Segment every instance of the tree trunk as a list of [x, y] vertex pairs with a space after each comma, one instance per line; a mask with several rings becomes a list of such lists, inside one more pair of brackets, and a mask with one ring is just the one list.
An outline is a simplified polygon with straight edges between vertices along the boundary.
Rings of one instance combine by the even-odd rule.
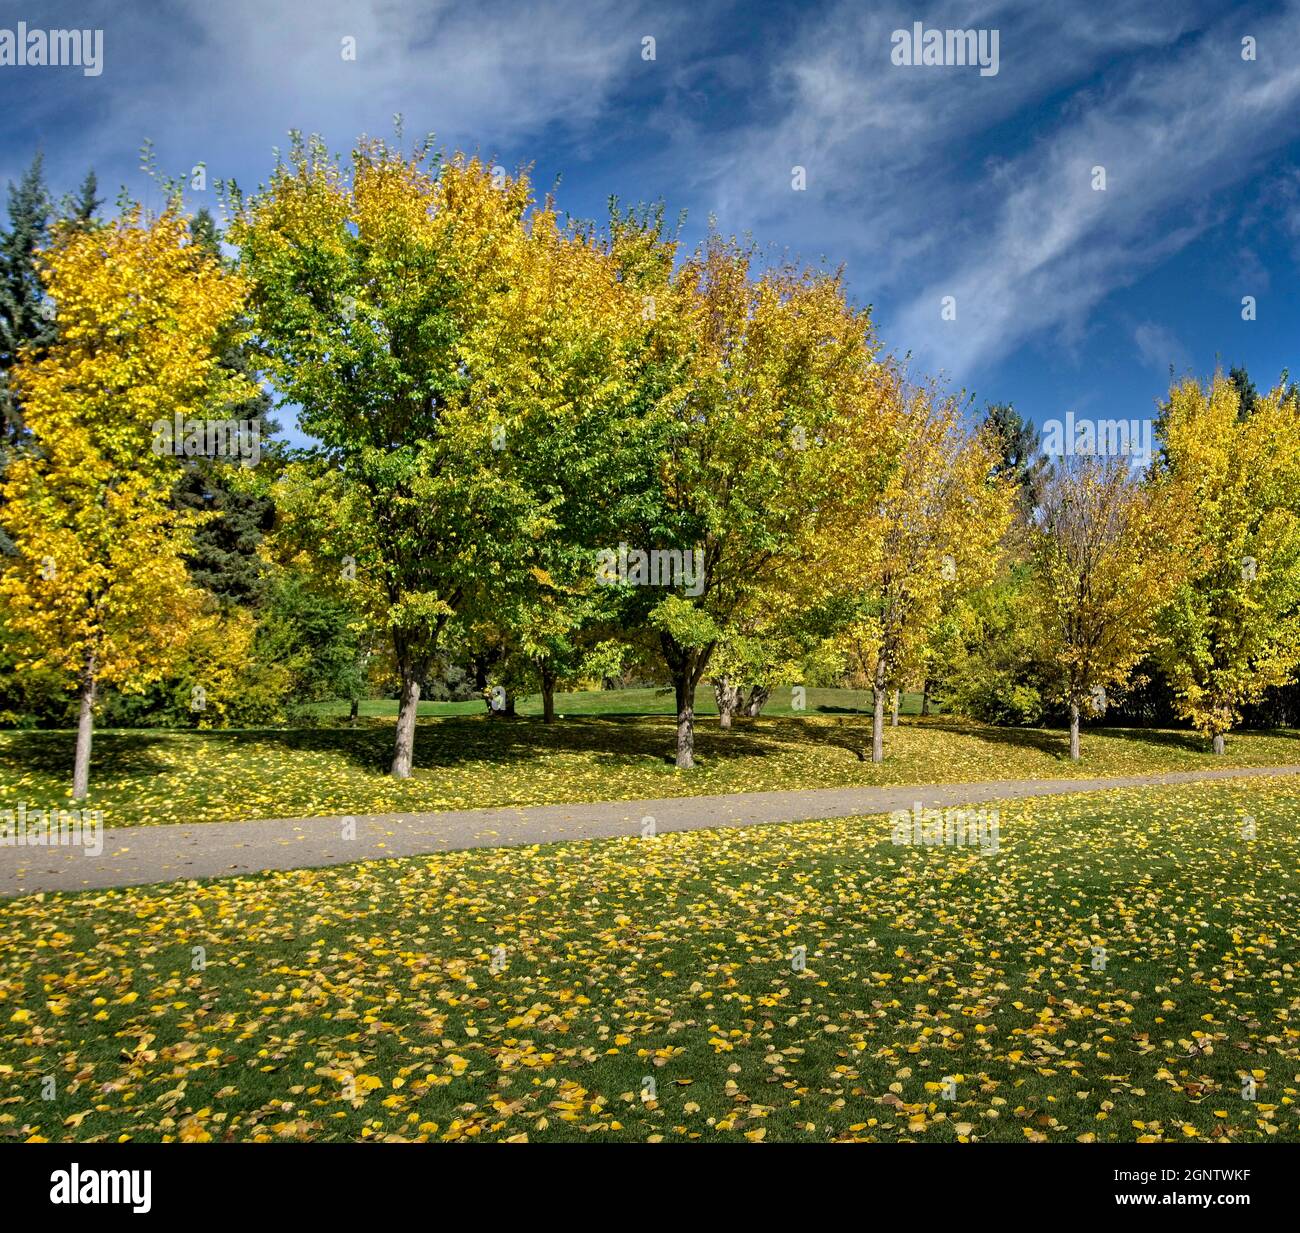
[[892, 700], [891, 727], [898, 727], [901, 689], [894, 688]]
[[746, 711], [749, 718], [754, 719], [759, 717], [763, 707], [770, 697], [771, 692], [770, 688], [753, 685], [751, 689], [748, 701], [746, 705]]
[[931, 682], [929, 678], [926, 678], [923, 683], [923, 687], [920, 714], [927, 717], [930, 713], [930, 690]]
[[1078, 761], [1080, 757], [1080, 708], [1077, 701], [1071, 701], [1070, 706], [1070, 757], [1072, 761]]
[[542, 667], [541, 677], [543, 704], [543, 717], [544, 723], [552, 723], [555, 719], [555, 689], [557, 677], [555, 672], [547, 667]]
[[403, 669], [396, 734], [395, 753], [391, 772], [394, 778], [407, 779], [411, 773], [416, 720], [421, 689], [418, 675], [413, 670]]
[[77, 736], [75, 749], [72, 799], [83, 800], [88, 792], [90, 762], [93, 731], [93, 710], [96, 693], [96, 681], [95, 677], [96, 661], [93, 650], [88, 656], [81, 683]]
[[350, 726], [355, 727], [358, 721], [359, 709], [359, 699], [353, 698], [350, 703], [350, 707], [349, 720]]
[[883, 739], [885, 692], [883, 676], [883, 670], [878, 670], [873, 688], [873, 699], [874, 703], [873, 726], [872, 760], [875, 764], [883, 762]]
[[740, 687], [731, 683], [729, 677], [722, 677], [715, 680], [714, 685], [715, 697], [719, 714], [720, 728], [728, 730], [732, 728], [733, 716], [741, 704]]
[[680, 769], [693, 769], [695, 765], [693, 753], [694, 745], [693, 689], [689, 671], [684, 675], [677, 675], [674, 680], [677, 716], [676, 768]]
[[1225, 739], [1224, 735], [1220, 733], [1216, 733], [1213, 737], [1212, 747], [1214, 755], [1223, 755], [1225, 750]]
[[677, 713], [676, 765], [678, 769], [691, 769], [695, 768], [694, 751], [694, 692], [705, 673], [716, 644], [710, 643], [702, 647], [684, 648], [669, 633], [661, 633], [661, 644], [669, 673], [674, 685]]

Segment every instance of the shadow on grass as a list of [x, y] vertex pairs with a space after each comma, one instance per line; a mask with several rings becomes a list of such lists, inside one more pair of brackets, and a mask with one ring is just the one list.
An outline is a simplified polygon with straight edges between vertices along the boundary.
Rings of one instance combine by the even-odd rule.
[[1112, 728], [1106, 730], [1105, 735], [1110, 738], [1151, 746], [1158, 746], [1165, 749], [1175, 749], [1195, 754], [1207, 754], [1211, 752], [1209, 741], [1194, 731], [1177, 731], [1136, 728]]
[[[639, 763], [672, 764], [675, 745], [675, 716], [613, 714], [609, 715], [571, 715], [549, 726], [533, 716], [491, 720], [484, 716], [446, 717], [422, 721], [416, 727], [414, 770], [441, 770], [472, 762], [507, 766], [547, 756], [575, 755], [611, 766]], [[800, 719], [773, 716], [756, 721], [738, 718], [730, 731], [721, 731], [716, 716], [700, 716], [695, 727], [695, 751], [702, 765], [764, 757], [792, 748], [805, 747], [833, 734], [834, 729], [818, 728], [814, 736]], [[327, 752], [348, 760], [363, 770], [387, 772], [392, 760], [394, 723], [386, 722], [370, 729], [267, 730], [254, 733], [211, 733], [232, 740], [273, 741], [291, 750]]]
[[[481, 715], [420, 720], [416, 729], [414, 770], [444, 770], [471, 762], [508, 766], [549, 756], [570, 754], [613, 765], [670, 759], [676, 736], [673, 716], [570, 716], [550, 726], [530, 717], [491, 720]], [[173, 771], [175, 762], [162, 755], [169, 743], [181, 742], [187, 757], [202, 758], [204, 746], [234, 752], [277, 746], [289, 754], [324, 754], [368, 773], [388, 773], [393, 755], [394, 721], [376, 720], [353, 728], [141, 730], [96, 732], [92, 749], [91, 781], [102, 775], [144, 777]], [[741, 722], [727, 734], [705, 719], [696, 728], [696, 749], [702, 763], [764, 757], [786, 747], [808, 743], [808, 734], [795, 720], [764, 720], [761, 726]], [[73, 731], [0, 732], [0, 779], [33, 773], [63, 777], [70, 774], [75, 743]]]
[[1035, 751], [1059, 761], [1069, 761], [1068, 732], [1062, 730], [1030, 728], [1004, 728], [988, 726], [956, 718], [945, 717], [943, 728], [958, 735], [967, 736], [995, 745], [1000, 745]]
[[[1068, 731], [1063, 728], [997, 728], [946, 716], [943, 726], [948, 730], [990, 743], [1036, 750], [1059, 761], [1068, 762]], [[1141, 726], [1121, 727], [1097, 727], [1083, 726], [1081, 734], [1085, 756], [1088, 741], [1100, 739], [1120, 741], [1151, 748], [1180, 752], [1193, 755], [1207, 755], [1211, 752], [1209, 740], [1192, 729], [1159, 729]], [[1242, 736], [1300, 739], [1300, 730], [1272, 728], [1243, 730], [1235, 735]], [[1228, 742], [1230, 752], [1232, 739], [1229, 735]]]
[[[415, 746], [414, 770], [441, 771], [471, 762], [507, 767], [544, 757], [574, 755], [612, 766], [646, 762], [661, 766], [671, 765], [675, 726], [672, 715], [571, 715], [550, 726], [535, 718], [491, 719], [481, 715], [444, 717], [418, 722]], [[107, 731], [95, 734], [91, 774], [142, 776], [162, 774], [174, 768], [174, 761], [162, 756], [169, 742], [184, 741], [187, 757], [200, 757], [208, 742], [227, 751], [275, 745], [290, 753], [324, 754], [371, 774], [386, 774], [392, 762], [394, 722], [376, 718], [358, 726], [291, 729]], [[703, 766], [771, 756], [792, 749], [821, 745], [865, 760], [870, 750], [870, 716], [846, 709], [832, 722], [810, 725], [802, 718], [769, 716], [756, 721], [740, 718], [729, 732], [718, 729], [716, 717], [700, 716], [696, 728], [696, 753]], [[0, 733], [0, 778], [35, 772], [61, 777], [70, 773], [75, 737], [72, 731]], [[986, 744], [1034, 751], [1068, 765], [1068, 734], [1060, 729], [996, 728], [947, 716], [929, 718], [921, 722]], [[1114, 728], [1084, 731], [1084, 739], [1103, 737], [1192, 754], [1208, 753], [1206, 744], [1195, 732]], [[1269, 734], [1300, 740], [1298, 731], [1271, 730]]]
[[[6, 734], [0, 741], [0, 776], [39, 773], [71, 777], [76, 739], [74, 731], [23, 731]], [[177, 736], [173, 731], [142, 730], [137, 732], [109, 732], [96, 734], [92, 743], [91, 772], [92, 780], [97, 772], [111, 770], [115, 774], [141, 775], [160, 774], [171, 769], [166, 761], [158, 756], [160, 744]]]
[[[1060, 762], [1069, 763], [1069, 736], [1066, 728], [1004, 728], [988, 726], [951, 718], [945, 726], [948, 730], [992, 744], [1037, 751]], [[1137, 727], [1130, 728], [1092, 727], [1084, 726], [1080, 732], [1085, 756], [1088, 741], [1097, 739], [1120, 740], [1146, 746], [1197, 754], [1208, 752], [1208, 744], [1193, 731], [1178, 731]]]
[[[1143, 744], [1183, 750], [1194, 754], [1211, 754], [1211, 744], [1208, 738], [1193, 730], [1161, 730], [1139, 727], [1107, 728], [1104, 734], [1109, 737]], [[1300, 730], [1280, 728], [1241, 729], [1227, 736], [1226, 750], [1230, 755], [1234, 739], [1242, 736], [1263, 737], [1274, 739], [1300, 740]]]
[[[550, 726], [532, 718], [493, 721], [482, 717], [440, 719], [417, 727], [414, 763], [416, 771], [450, 768], [468, 761], [507, 765], [553, 755], [575, 755], [608, 765], [650, 762], [661, 765], [671, 762], [675, 741], [674, 716], [607, 715], [603, 716], [570, 716]], [[729, 733], [706, 720], [696, 725], [696, 754], [702, 763], [762, 758], [788, 747], [808, 744], [808, 733], [795, 721], [769, 720], [760, 726], [740, 721]], [[392, 755], [392, 725], [366, 735], [374, 744], [363, 749], [321, 743], [323, 733], [267, 734], [272, 740], [290, 736], [313, 743], [309, 747], [335, 749], [363, 765], [387, 769]]]

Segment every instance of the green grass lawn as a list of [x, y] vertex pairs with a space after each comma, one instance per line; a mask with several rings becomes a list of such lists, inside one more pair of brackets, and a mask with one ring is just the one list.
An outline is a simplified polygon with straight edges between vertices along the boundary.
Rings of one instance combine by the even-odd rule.
[[[555, 1139], [1152, 1141], [1297, 1139], [1300, 1089], [1300, 783], [1274, 779], [1025, 800], [1001, 808], [998, 851], [896, 846], [885, 817], [493, 850], [158, 887], [19, 899], [0, 905], [0, 1134], [17, 1139]], [[1254, 1073], [1256, 1099], [1242, 1099], [1244, 1072]], [[55, 1077], [55, 1100], [42, 1100], [43, 1077]]]
[[[672, 766], [674, 725], [668, 716], [575, 716], [548, 726], [536, 719], [492, 720], [479, 716], [420, 721], [413, 778], [399, 783], [386, 774], [392, 755], [392, 725], [376, 720], [358, 727], [284, 730], [99, 732], [95, 738], [89, 807], [102, 809], [110, 826], [445, 809], [816, 787], [1044, 777], [1117, 775], [1231, 765], [1281, 765], [1300, 761], [1300, 733], [1251, 733], [1230, 738], [1226, 756], [1216, 760], [1193, 733], [1098, 728], [1084, 732], [1082, 762], [1071, 764], [1063, 731], [1000, 729], [954, 718], [914, 719], [886, 729], [886, 761], [878, 767], [860, 757], [870, 742], [870, 717], [851, 715], [768, 716], [724, 733], [706, 719], [698, 728], [699, 769], [683, 774]], [[0, 806], [21, 800], [36, 808], [67, 801], [74, 734], [66, 732], [0, 732]]]
[[[675, 715], [674, 692], [668, 687], [586, 691], [556, 694], [557, 715]], [[793, 709], [791, 687], [777, 688], [763, 710], [764, 715], [872, 713], [873, 697], [871, 690], [807, 687], [803, 706], [798, 713]], [[423, 718], [482, 715], [487, 707], [483, 700], [459, 702], [420, 701], [417, 713]], [[395, 720], [397, 712], [396, 699], [363, 700], [358, 710], [362, 717]], [[332, 701], [307, 706], [307, 711], [325, 720], [346, 720], [349, 714], [348, 702]], [[717, 716], [716, 700], [712, 686], [700, 686], [695, 693], [695, 708], [698, 716]], [[541, 716], [543, 709], [540, 693], [517, 698], [516, 709], [520, 716]], [[900, 715], [920, 715], [922, 696], [918, 693], [903, 693], [900, 699]], [[939, 708], [932, 704], [934, 714]]]

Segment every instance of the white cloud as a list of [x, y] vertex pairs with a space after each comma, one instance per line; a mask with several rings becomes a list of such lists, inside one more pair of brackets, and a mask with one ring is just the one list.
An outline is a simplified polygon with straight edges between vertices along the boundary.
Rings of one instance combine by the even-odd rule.
[[[96, 102], [89, 125], [44, 138], [52, 182], [71, 185], [92, 162], [110, 195], [125, 177], [138, 186], [134, 155], [143, 137], [155, 138], [160, 167], [176, 174], [203, 160], [211, 177], [263, 178], [289, 127], [321, 132], [335, 148], [347, 149], [362, 131], [387, 134], [399, 110], [412, 137], [433, 129], [441, 141], [512, 161], [537, 148], [597, 159], [602, 168], [636, 157], [642, 188], [725, 228], [847, 265], [849, 285], [876, 302], [885, 339], [961, 381], [1028, 341], [1069, 348], [1088, 335], [1101, 302], [1183, 247], [1220, 217], [1223, 195], [1300, 131], [1300, 9], [1295, 6], [1251, 22], [1261, 58], [1240, 61], [1241, 20], [1195, 4], [1133, 10], [1125, 0], [1100, 0], [1086, 8], [1029, 0], [946, 0], [924, 13], [927, 27], [998, 28], [1001, 72], [896, 67], [889, 62], [891, 31], [911, 26], [915, 11], [847, 0], [789, 18], [787, 42], [757, 46], [730, 37], [713, 4], [632, 7], [614, 1], [458, 4], [445, 0], [327, 0], [282, 5], [259, 0], [175, 0], [154, 9], [106, 8], [105, 74], [93, 82], [70, 78], [31, 100], [23, 121], [34, 145], [77, 91]], [[27, 154], [12, 142], [1, 174], [16, 175]], [[641, 37], [658, 38], [658, 61], [649, 67], [640, 59]], [[791, 191], [793, 165], [807, 167], [808, 191]], [[1091, 191], [1091, 167], [1106, 166], [1107, 192]], [[355, 64], [338, 55], [344, 34], [358, 40]], [[956, 297], [957, 321], [940, 320], [940, 300]], [[608, 191], [629, 191], [620, 169], [607, 171]]]
[[[169, 6], [105, 9], [105, 72], [88, 95], [89, 126], [47, 142], [53, 179], [74, 180], [93, 162], [111, 187], [134, 175], [140, 142], [153, 138], [163, 170], [178, 174], [203, 160], [211, 177], [261, 177], [269, 171], [272, 147], [284, 146], [289, 128], [321, 133], [337, 148], [348, 150], [362, 132], [389, 136], [394, 113], [401, 112], [411, 138], [433, 130], [440, 142], [504, 156], [557, 125], [565, 131], [596, 131], [611, 98], [639, 67], [644, 26], [639, 7], [603, 0], [576, 5], [560, 0], [522, 4], [454, 3], [450, 0], [313, 0], [309, 3], [268, 3], [264, 0], [181, 0]], [[47, 79], [28, 98], [37, 131], [73, 101], [69, 83]], [[356, 61], [341, 57], [344, 36], [356, 39]], [[657, 18], [654, 27], [666, 34], [671, 23]]]
[[[1002, 65], [998, 77], [983, 78], [974, 70], [897, 68], [889, 64], [889, 32], [914, 18], [847, 3], [798, 39], [771, 70], [772, 109], [742, 132], [704, 139], [701, 151], [677, 161], [702, 166], [712, 206], [726, 227], [782, 236], [810, 255], [827, 250], [848, 258], [850, 282], [889, 308], [881, 323], [888, 342], [911, 349], [923, 366], [963, 379], [1034, 337], [1078, 338], [1101, 301], [1180, 249], [1210, 224], [1215, 196], [1259, 168], [1271, 152], [1300, 133], [1300, 70], [1289, 51], [1300, 43], [1300, 15], [1294, 7], [1250, 26], [1262, 50], [1255, 64], [1240, 60], [1240, 19], [1218, 20], [1199, 34], [1194, 13], [1159, 10], [1134, 17], [1125, 5], [1059, 6], [1019, 4], [945, 5], [925, 15], [927, 27], [999, 28]], [[808, 192], [790, 192], [789, 166], [808, 166]], [[957, 321], [941, 320], [941, 298], [956, 296]], [[1093, 192], [1091, 170], [1106, 167], [1107, 191]], [[1002, 149], [989, 153], [988, 135], [1005, 135]]]
[[1190, 367], [1191, 357], [1175, 333], [1166, 327], [1153, 322], [1143, 322], [1133, 330], [1133, 339], [1142, 362], [1148, 367], [1164, 375], [1172, 365], [1176, 373], [1182, 373]]

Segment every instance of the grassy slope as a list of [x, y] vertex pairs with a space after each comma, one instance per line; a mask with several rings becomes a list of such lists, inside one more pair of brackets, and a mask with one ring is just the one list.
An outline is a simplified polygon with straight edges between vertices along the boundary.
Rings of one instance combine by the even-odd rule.
[[[706, 721], [698, 731], [699, 770], [680, 774], [671, 764], [673, 725], [668, 717], [574, 717], [549, 726], [530, 719], [489, 721], [481, 716], [423, 721], [418, 728], [415, 775], [401, 784], [386, 775], [392, 751], [392, 726], [288, 730], [104, 732], [96, 736], [89, 807], [104, 809], [108, 826], [437, 809], [607, 799], [628, 799], [828, 786], [1125, 774], [1231, 765], [1282, 765], [1300, 760], [1300, 733], [1254, 733], [1230, 739], [1226, 757], [1215, 760], [1191, 733], [1101, 729], [1085, 732], [1082, 762], [1070, 764], [1063, 732], [999, 729], [954, 719], [912, 720], [886, 732], [886, 761], [877, 767], [858, 755], [870, 741], [869, 716], [768, 717], [725, 733]], [[66, 801], [72, 733], [0, 733], [0, 806], [21, 800], [36, 808]]]
[[[1300, 1000], [1294, 964], [1300, 949], [1300, 784], [1279, 779], [1014, 802], [1002, 810], [998, 853], [895, 847], [886, 819], [858, 819], [522, 849], [501, 849], [213, 882], [18, 900], [0, 906], [0, 1133], [17, 1138], [552, 1138], [877, 1140], [1299, 1139]], [[1257, 1101], [1241, 1099], [1241, 1070], [1257, 1072]], [[43, 1075], [58, 1077], [58, 1099], [40, 1100]], [[791, 970], [794, 947], [806, 946], [807, 970]], [[939, 1094], [946, 1075], [958, 1083], [954, 1103]], [[642, 1102], [644, 1076], [654, 1077], [658, 1098]], [[194, 946], [204, 947], [206, 971], [191, 971]], [[1257, 839], [1240, 838], [1245, 816], [1256, 818]], [[1106, 947], [1105, 970], [1093, 970], [1094, 945]]]

